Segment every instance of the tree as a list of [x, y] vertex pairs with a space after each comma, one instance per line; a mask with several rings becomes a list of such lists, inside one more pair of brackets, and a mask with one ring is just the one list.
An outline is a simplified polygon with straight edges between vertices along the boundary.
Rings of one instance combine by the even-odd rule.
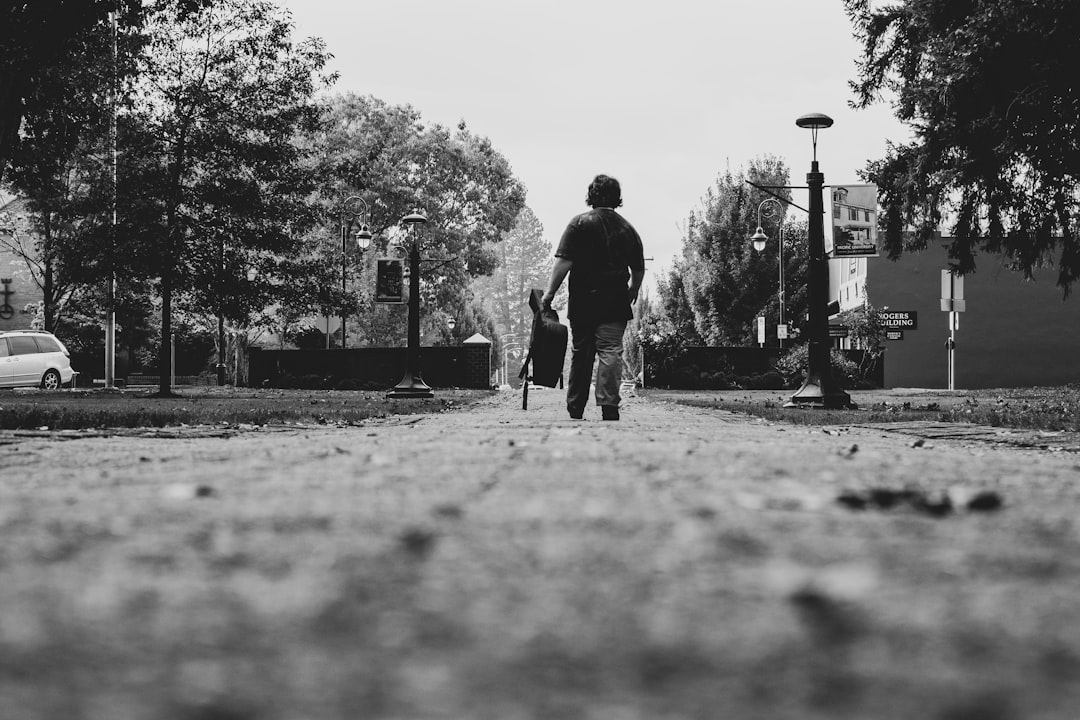
[[[778, 239], [773, 232], [764, 252], [755, 252], [748, 238], [757, 221], [756, 214], [759, 203], [768, 196], [750, 184], [782, 186], [788, 183], [788, 170], [782, 161], [773, 156], [753, 160], [747, 170], [734, 174], [729, 171], [718, 177], [716, 187], [710, 188], [703, 200], [701, 209], [691, 214], [684, 234], [682, 255], [676, 261], [666, 281], [660, 284], [661, 304], [678, 332], [689, 337], [688, 315], [692, 315], [694, 333], [710, 345], [747, 345], [756, 342], [754, 319], [772, 304], [775, 311], [778, 276]], [[804, 287], [806, 249], [788, 224], [784, 258], [788, 288]], [[798, 317], [802, 295], [788, 293], [788, 317]]]
[[26, 0], [5, 3], [0, 11], [0, 179], [3, 179], [7, 164], [17, 143], [24, 114], [28, 107], [60, 109], [68, 98], [46, 90], [49, 81], [78, 66], [68, 62], [72, 55], [80, 56], [85, 43], [85, 33], [93, 31], [103, 23], [116, 3], [111, 0]]
[[689, 274], [690, 270], [684, 257], [677, 257], [672, 268], [667, 271], [666, 275], [658, 278], [657, 287], [660, 300], [658, 316], [666, 319], [671, 331], [679, 337], [688, 345], [703, 345], [704, 341], [697, 329], [695, 316], [689, 300], [684, 282], [684, 276]]
[[358, 280], [373, 288], [373, 260], [403, 239], [400, 218], [419, 208], [429, 221], [420, 228], [423, 251], [421, 297], [424, 335], [439, 338], [451, 312], [470, 318], [474, 311], [467, 311], [468, 285], [473, 278], [490, 274], [498, 264], [497, 248], [524, 205], [525, 189], [513, 175], [508, 162], [487, 139], [473, 134], [462, 121], [453, 131], [438, 125], [423, 125], [419, 112], [410, 106], [392, 106], [378, 99], [350, 94], [332, 98], [326, 124], [312, 143], [320, 155], [315, 167], [320, 184], [321, 223], [307, 242], [308, 252], [340, 265], [340, 228], [343, 198], [359, 194], [368, 205], [375, 252], [365, 254], [363, 268], [356, 268], [356, 255], [347, 256], [348, 297], [327, 299], [342, 302], [349, 313], [355, 308], [361, 321], [352, 325], [367, 343], [400, 344], [404, 339], [404, 307], [376, 307], [368, 300], [359, 298], [354, 286]]
[[[526, 207], [519, 214], [512, 229], [492, 249], [498, 258], [498, 265], [490, 276], [480, 277], [473, 282], [473, 290], [493, 318], [497, 335], [515, 334], [520, 340], [530, 337], [533, 314], [527, 303], [530, 290], [534, 288], [546, 289], [553, 264], [553, 249], [544, 239], [543, 226], [530, 208]], [[497, 337], [493, 338], [494, 352], [498, 355], [502, 350]], [[554, 304], [558, 307], [566, 293], [562, 292]]]
[[886, 156], [868, 164], [864, 177], [878, 185], [883, 210], [884, 246], [894, 260], [905, 250], [922, 249], [942, 224], [950, 221], [954, 238], [949, 249], [951, 265], [962, 274], [975, 271], [977, 251], [1004, 252], [1027, 277], [1057, 251], [1058, 284], [1066, 294], [1080, 275], [1077, 216], [1080, 200], [1080, 97], [1075, 80], [1074, 59], [1080, 55], [1080, 17], [1073, 0], [909, 0], [885, 6], [865, 0], [845, 0], [845, 7], [863, 44], [858, 81], [852, 83], [859, 107], [867, 107], [886, 92], [894, 95], [895, 116], [914, 127], [914, 142], [889, 145]]
[[[119, 263], [132, 276], [156, 279], [161, 302], [160, 394], [169, 395], [171, 317], [174, 299], [187, 293], [205, 307], [223, 308], [239, 319], [254, 301], [248, 294], [271, 287], [277, 259], [292, 254], [296, 241], [291, 224], [308, 222], [310, 214], [305, 198], [313, 191], [312, 174], [303, 166], [304, 151], [295, 138], [318, 129], [321, 109], [313, 100], [328, 56], [319, 40], [293, 44], [288, 16], [266, 0], [220, 0], [205, 7], [168, 6], [156, 8], [147, 21], [147, 49], [141, 56], [132, 109], [122, 117], [120, 140], [124, 149], [120, 190], [124, 213], [116, 246], [107, 248], [102, 263]], [[259, 282], [245, 282], [247, 267], [260, 267]], [[222, 268], [223, 247], [228, 249], [228, 267]]]
[[[129, 32], [117, 33], [106, 12], [113, 4], [88, 2], [79, 4], [45, 1], [11, 9], [20, 35], [5, 44], [6, 72], [19, 75], [23, 97], [10, 108], [19, 115], [3, 156], [9, 160], [6, 182], [25, 202], [25, 228], [11, 239], [15, 252], [26, 262], [44, 297], [43, 310], [45, 329], [55, 330], [64, 303], [72, 294], [95, 280], [83, 264], [68, 262], [71, 249], [93, 242], [95, 216], [105, 216], [111, 205], [111, 177], [107, 170], [111, 163], [110, 130], [120, 80], [132, 74], [132, 58], [141, 44], [141, 35], [130, 31], [142, 23], [142, 8], [128, 3], [115, 3], [125, 11], [116, 18]], [[72, 14], [62, 21], [38, 14], [49, 7]], [[32, 57], [41, 58], [42, 66], [30, 68], [19, 65]], [[40, 36], [61, 24], [60, 37]], [[54, 54], [58, 46], [64, 48], [61, 55]]]

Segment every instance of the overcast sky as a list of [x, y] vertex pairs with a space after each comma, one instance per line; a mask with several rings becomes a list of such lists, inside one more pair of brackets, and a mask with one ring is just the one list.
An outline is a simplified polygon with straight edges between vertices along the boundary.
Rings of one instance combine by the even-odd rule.
[[[668, 0], [662, 3], [625, 0], [277, 0], [292, 13], [299, 37], [322, 36], [334, 58], [330, 67], [341, 74], [335, 90], [373, 95], [390, 103], [413, 105], [426, 121], [451, 126], [464, 119], [473, 133], [489, 137], [528, 189], [527, 202], [544, 225], [546, 238], [555, 245], [569, 217], [584, 210], [585, 188], [596, 173], [607, 173], [621, 180], [625, 215], [642, 234], [651, 271], [668, 267], [680, 248], [680, 227], [705, 192], [728, 166], [735, 171], [757, 156], [771, 153], [787, 161], [794, 184], [804, 184], [811, 157], [811, 133], [794, 125], [798, 116], [817, 111], [831, 116], [836, 125], [819, 133], [818, 156], [827, 184], [853, 183], [867, 159], [881, 157], [887, 138], [896, 141], [909, 137], [885, 103], [865, 111], [848, 108], [859, 48], [839, 0]], [[794, 201], [806, 203], [797, 190]]]

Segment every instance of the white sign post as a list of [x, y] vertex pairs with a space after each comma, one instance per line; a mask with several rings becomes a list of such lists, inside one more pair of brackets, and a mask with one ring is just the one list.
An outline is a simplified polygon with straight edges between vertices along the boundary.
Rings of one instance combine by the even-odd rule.
[[958, 327], [959, 313], [966, 311], [966, 302], [964, 298], [964, 277], [944, 268], [941, 275], [941, 310], [948, 313], [949, 337], [946, 342], [948, 370], [948, 387], [950, 391], [955, 390], [955, 334]]
[[762, 348], [764, 346], [766, 337], [766, 318], [763, 316], [757, 316], [757, 336], [759, 344]]

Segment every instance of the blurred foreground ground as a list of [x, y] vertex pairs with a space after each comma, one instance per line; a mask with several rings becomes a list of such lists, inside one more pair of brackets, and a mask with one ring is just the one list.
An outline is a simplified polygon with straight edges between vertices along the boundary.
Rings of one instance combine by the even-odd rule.
[[195, 431], [164, 437], [0, 434], [0, 718], [18, 720], [316, 720], [346, 718], [636, 719], [729, 718], [913, 718], [995, 720], [1077, 717], [1080, 700], [1080, 456], [1061, 435], [1042, 445], [1013, 442], [999, 430], [936, 437], [918, 426], [793, 426], [666, 402], [662, 394], [627, 400], [620, 423], [602, 423], [595, 407], [579, 423], [566, 418], [561, 390], [532, 391], [529, 411], [509, 392], [451, 413], [370, 419], [351, 427], [264, 428], [219, 437]]

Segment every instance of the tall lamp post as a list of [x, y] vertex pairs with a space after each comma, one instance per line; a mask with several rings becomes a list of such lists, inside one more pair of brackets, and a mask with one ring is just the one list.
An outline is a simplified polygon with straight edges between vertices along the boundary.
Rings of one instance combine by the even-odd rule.
[[420, 314], [419, 302], [420, 288], [419, 284], [420, 274], [420, 247], [418, 226], [425, 224], [428, 218], [418, 212], [414, 212], [402, 218], [401, 222], [408, 227], [411, 237], [411, 245], [409, 251], [410, 278], [409, 283], [408, 322], [406, 370], [400, 382], [389, 391], [387, 397], [396, 399], [433, 398], [434, 394], [431, 388], [425, 384], [421, 376], [420, 359]]
[[368, 221], [369, 217], [368, 205], [361, 196], [355, 195], [343, 199], [340, 229], [342, 268], [341, 278], [342, 284], [342, 312], [341, 317], [342, 349], [346, 349], [346, 311], [345, 300], [347, 291], [346, 287], [347, 273], [347, 239], [353, 223], [357, 218], [362, 218], [356, 233], [356, 239], [359, 250], [363, 253], [370, 245], [372, 238]]
[[501, 384], [508, 384], [508, 355], [505, 349], [510, 345], [520, 346], [518, 333], [509, 332], [499, 336], [499, 345], [503, 350], [503, 356], [502, 371], [503, 379]]
[[813, 154], [810, 172], [806, 175], [809, 194], [808, 250], [809, 254], [808, 293], [809, 314], [808, 325], [808, 366], [806, 378], [802, 386], [784, 407], [815, 407], [831, 409], [854, 407], [849, 395], [839, 387], [831, 372], [827, 309], [828, 301], [828, 266], [824, 243], [824, 208], [823, 195], [824, 177], [820, 170], [816, 155], [817, 134], [819, 130], [831, 127], [834, 121], [824, 114], [812, 113], [800, 117], [795, 121], [798, 127], [811, 130]]
[[[754, 249], [758, 252], [762, 252], [765, 248], [768, 237], [763, 231], [762, 224], [762, 212], [765, 205], [771, 203], [775, 204], [778, 214], [778, 248], [779, 282], [778, 290], [779, 310], [778, 326], [785, 328], [785, 290], [783, 252], [783, 234], [784, 210], [782, 202], [775, 198], [767, 198], [759, 204], [757, 212], [757, 227], [755, 232], [751, 237]], [[783, 340], [782, 333], [778, 330], [778, 345], [783, 348]], [[771, 217], [772, 213], [765, 213], [766, 217]]]
[[225, 269], [225, 239], [223, 233], [219, 238], [217, 294], [218, 311], [217, 316], [218, 347], [216, 368], [217, 384], [220, 387], [224, 386], [226, 378], [225, 345], [224, 311], [223, 304]]
[[523, 348], [523, 346], [515, 340], [506, 343], [503, 347], [503, 384], [509, 385], [509, 380], [508, 361], [511, 351], [514, 351], [515, 357]]

